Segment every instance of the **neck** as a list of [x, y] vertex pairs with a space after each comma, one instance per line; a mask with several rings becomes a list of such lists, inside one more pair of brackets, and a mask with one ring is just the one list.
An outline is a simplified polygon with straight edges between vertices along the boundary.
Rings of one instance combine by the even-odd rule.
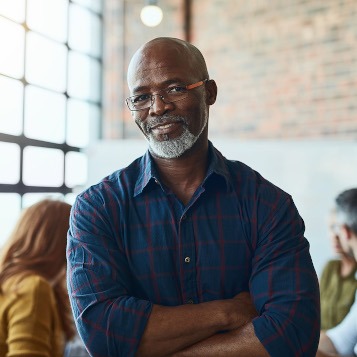
[[356, 260], [352, 257], [346, 254], [343, 254], [341, 258], [341, 276], [345, 277], [347, 276], [355, 269], [356, 265]]
[[161, 158], [153, 156], [153, 158], [159, 172], [161, 181], [174, 192], [179, 199], [185, 204], [187, 204], [198, 187], [204, 179], [206, 174], [208, 158], [208, 143], [207, 139], [202, 143], [200, 139], [194, 144], [194, 146], [178, 158], [170, 159]]

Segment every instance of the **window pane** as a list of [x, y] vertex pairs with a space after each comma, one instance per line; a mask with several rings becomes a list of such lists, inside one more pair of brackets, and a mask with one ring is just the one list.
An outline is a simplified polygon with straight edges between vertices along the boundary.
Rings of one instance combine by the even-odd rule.
[[75, 193], [68, 193], [70, 194], [66, 194], [65, 197], [65, 202], [66, 202], [71, 205], [73, 205], [77, 196], [77, 194]]
[[[81, 147], [86, 147], [91, 139], [94, 140], [98, 138], [99, 125], [100, 115], [99, 107], [82, 101], [69, 99], [68, 104], [67, 129], [67, 144], [72, 146]], [[93, 131], [93, 135], [89, 134]], [[96, 136], [93, 136], [95, 132]]]
[[72, 2], [76, 3], [94, 11], [98, 13], [102, 13], [102, 0], [73, 0]]
[[0, 47], [1, 51], [0, 60], [0, 73], [8, 75], [12, 77], [19, 78], [23, 78], [24, 68], [24, 39], [25, 33], [24, 28], [20, 25], [16, 24], [11, 21], [4, 18], [0, 17]]
[[101, 56], [101, 22], [99, 17], [88, 10], [82, 7], [75, 5], [70, 5], [69, 22], [69, 46], [73, 49], [92, 55], [98, 58]]
[[0, 248], [8, 239], [13, 230], [16, 223], [19, 217], [21, 210], [21, 198], [19, 194], [13, 193], [0, 193], [0, 228], [1, 226], [0, 233]]
[[84, 55], [70, 51], [69, 54], [69, 63], [68, 86], [68, 94], [79, 99], [89, 100], [99, 102], [100, 98], [101, 83], [100, 82], [100, 67], [99, 62], [88, 57]]
[[[23, 86], [20, 81], [11, 79], [0, 75], [0, 132], [8, 134], [16, 135], [20, 135], [22, 132], [22, 122], [23, 100]], [[1, 98], [6, 98], [6, 100], [1, 100]]]
[[63, 195], [60, 193], [28, 193], [23, 195], [22, 202], [22, 206], [23, 208], [28, 207], [44, 199], [52, 199], [63, 200]]
[[70, 152], [66, 154], [66, 167], [65, 182], [68, 187], [82, 186], [86, 183], [87, 179], [87, 158], [85, 154], [77, 152]]
[[2, 15], [8, 18], [20, 23], [24, 22], [25, 18], [25, 0], [0, 0], [0, 15]]
[[64, 95], [52, 92], [32, 86], [27, 86], [25, 94], [25, 119], [24, 132], [27, 137], [47, 141], [58, 143], [63, 143], [65, 140], [65, 129], [66, 107], [66, 99]]
[[29, 147], [24, 148], [23, 177], [23, 181], [25, 185], [39, 186], [58, 187], [63, 184], [64, 168], [64, 154], [61, 150], [36, 147]]
[[18, 144], [10, 143], [0, 142], [0, 183], [5, 184], [15, 184], [19, 182], [20, 176], [20, 148]]
[[61, 42], [65, 42], [67, 38], [67, 22], [68, 4], [68, 0], [27, 0], [27, 23], [30, 29], [37, 31], [54, 39]]
[[30, 83], [45, 87], [60, 92], [64, 92], [66, 88], [66, 64], [67, 50], [65, 46], [52, 41], [30, 31], [27, 35], [26, 58], [26, 78]]

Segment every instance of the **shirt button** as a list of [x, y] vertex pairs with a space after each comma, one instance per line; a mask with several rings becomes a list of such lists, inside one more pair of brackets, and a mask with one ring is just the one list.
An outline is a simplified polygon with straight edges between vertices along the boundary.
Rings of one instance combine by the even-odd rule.
[[187, 217], [185, 213], [182, 217], [182, 220], [185, 220]]
[[189, 299], [189, 301], [188, 299], [186, 303], [189, 304], [193, 304], [194, 303], [192, 299]]
[[185, 263], [190, 263], [190, 257], [185, 257]]
[[155, 178], [155, 183], [158, 184], [159, 184], [158, 180], [156, 179]]

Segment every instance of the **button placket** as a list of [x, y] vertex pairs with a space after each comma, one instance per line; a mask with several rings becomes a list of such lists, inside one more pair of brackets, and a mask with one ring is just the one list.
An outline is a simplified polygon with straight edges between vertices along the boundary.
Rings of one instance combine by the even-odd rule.
[[181, 253], [181, 268], [183, 272], [183, 278], [182, 283], [184, 302], [187, 304], [194, 304], [196, 299], [197, 290], [196, 283], [195, 260], [195, 241], [194, 234], [193, 223], [191, 219], [191, 214], [187, 212], [188, 208], [186, 207], [185, 211], [181, 214], [180, 225]]

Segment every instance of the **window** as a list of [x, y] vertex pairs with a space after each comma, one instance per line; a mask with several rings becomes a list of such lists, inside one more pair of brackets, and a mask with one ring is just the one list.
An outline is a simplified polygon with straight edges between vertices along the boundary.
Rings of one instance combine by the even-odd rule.
[[93, 139], [98, 138], [101, 109], [102, 45], [102, 0], [0, 0], [0, 83], [0, 247], [8, 237], [22, 208], [26, 207], [47, 196], [63, 199], [72, 203], [79, 189], [87, 183], [87, 157], [81, 151]]

